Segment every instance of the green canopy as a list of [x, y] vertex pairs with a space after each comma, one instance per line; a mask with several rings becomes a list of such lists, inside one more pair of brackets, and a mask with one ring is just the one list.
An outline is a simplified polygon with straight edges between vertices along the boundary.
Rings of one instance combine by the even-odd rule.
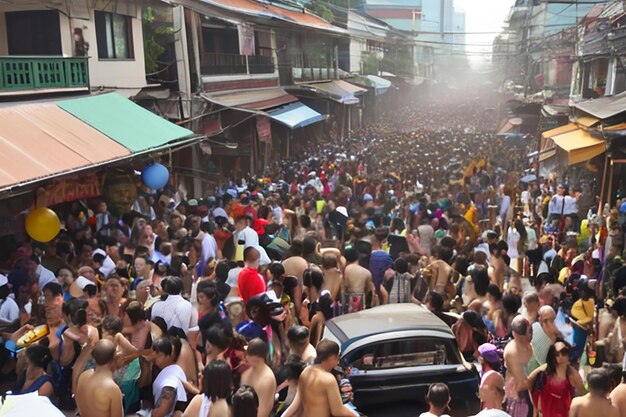
[[108, 93], [89, 97], [60, 101], [55, 103], [61, 108], [125, 147], [133, 153], [139, 152], [162, 146], [195, 135], [192, 131], [176, 125], [136, 104], [120, 95], [115, 93]]

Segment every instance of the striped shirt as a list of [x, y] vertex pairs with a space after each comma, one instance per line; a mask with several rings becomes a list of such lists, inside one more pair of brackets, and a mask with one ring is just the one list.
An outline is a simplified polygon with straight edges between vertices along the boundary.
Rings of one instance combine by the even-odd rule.
[[531, 344], [533, 348], [533, 355], [528, 364], [528, 372], [531, 372], [540, 366], [546, 363], [546, 359], [548, 351], [553, 342], [543, 330], [539, 322], [537, 322], [532, 325], [532, 337]]

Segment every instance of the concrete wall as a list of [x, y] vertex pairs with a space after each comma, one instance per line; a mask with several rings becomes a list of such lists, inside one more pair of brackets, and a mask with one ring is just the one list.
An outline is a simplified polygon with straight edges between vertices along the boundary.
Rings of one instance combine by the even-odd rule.
[[[59, 12], [62, 49], [63, 56], [75, 56], [73, 30], [81, 28], [84, 40], [89, 44], [88, 54], [89, 58], [90, 82], [92, 88], [104, 87], [115, 88], [141, 88], [146, 86], [142, 25], [142, 9], [132, 0], [113, 2], [105, 2], [101, 0], [96, 2], [96, 8], [91, 8], [93, 2], [75, 2], [68, 16]], [[99, 10], [113, 12], [131, 17], [133, 58], [126, 60], [100, 60], [98, 57], [94, 10]], [[5, 16], [5, 11], [44, 10], [53, 7], [52, 2], [42, 0], [40, 4], [30, 3], [26, 5], [20, 5], [18, 1], [11, 5], [0, 4], [0, 55], [8, 55], [8, 51]]]

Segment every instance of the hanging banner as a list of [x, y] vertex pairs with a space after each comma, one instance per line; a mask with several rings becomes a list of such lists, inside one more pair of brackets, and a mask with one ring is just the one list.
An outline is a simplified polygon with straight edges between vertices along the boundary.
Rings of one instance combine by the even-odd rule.
[[256, 120], [256, 124], [258, 137], [260, 142], [271, 143], [271, 128], [270, 119], [265, 116], [257, 116]]
[[70, 178], [44, 186], [47, 200], [47, 206], [52, 206], [60, 203], [69, 202], [77, 200], [102, 196], [103, 192], [102, 185], [102, 178], [96, 173], [87, 173], [77, 177]]
[[240, 54], [248, 56], [251, 55], [255, 55], [255, 43], [254, 28], [251, 26], [246, 24], [238, 25], [239, 40], [240, 45]]

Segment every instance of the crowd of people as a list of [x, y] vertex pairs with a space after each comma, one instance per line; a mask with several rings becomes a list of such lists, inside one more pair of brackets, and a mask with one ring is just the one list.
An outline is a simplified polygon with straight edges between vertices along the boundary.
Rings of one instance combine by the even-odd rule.
[[[476, 363], [480, 373], [481, 416], [548, 417], [605, 415], [626, 417], [626, 386], [622, 381], [626, 319], [624, 248], [626, 202], [599, 209], [592, 185], [559, 183], [556, 177], [528, 177], [530, 143], [517, 145], [495, 135], [494, 113], [485, 110], [484, 96], [451, 105], [445, 103], [407, 108], [338, 142], [305, 144], [297, 159], [273, 163], [265, 177], [235, 176], [210, 195], [194, 200], [176, 190], [146, 191], [126, 213], [110, 213], [106, 201], [65, 206], [57, 212], [65, 227], [51, 243], [14, 242], [10, 258], [2, 260], [0, 280], [0, 361], [5, 391], [15, 394], [39, 392], [62, 410], [77, 410], [82, 417], [119, 416], [126, 414], [197, 417], [358, 416], [348, 378], [338, 369], [340, 346], [324, 337], [325, 323], [335, 317], [390, 303], [421, 304], [451, 327], [464, 360]], [[443, 380], [429, 388], [425, 417], [445, 415], [451, 398]]]

